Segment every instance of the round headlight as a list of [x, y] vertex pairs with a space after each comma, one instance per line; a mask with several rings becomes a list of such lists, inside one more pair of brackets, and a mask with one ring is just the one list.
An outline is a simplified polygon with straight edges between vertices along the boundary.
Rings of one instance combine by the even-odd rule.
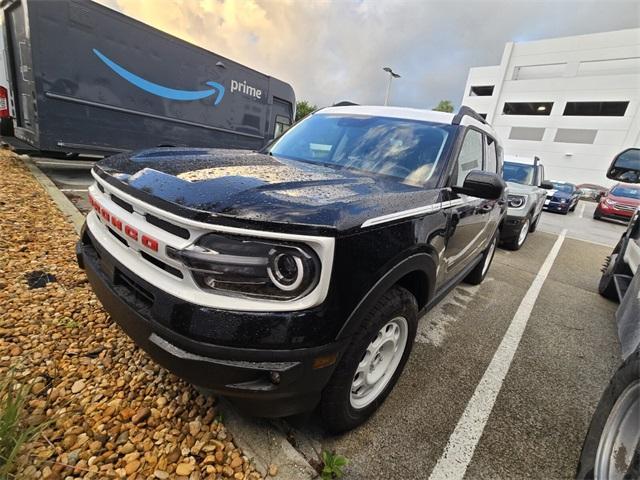
[[508, 206], [512, 208], [521, 208], [526, 202], [526, 197], [519, 195], [508, 195]]
[[278, 252], [276, 249], [270, 256], [268, 274], [272, 282], [279, 288], [284, 291], [292, 291], [297, 289], [300, 285], [304, 277], [304, 268], [302, 259], [298, 256], [288, 252]]

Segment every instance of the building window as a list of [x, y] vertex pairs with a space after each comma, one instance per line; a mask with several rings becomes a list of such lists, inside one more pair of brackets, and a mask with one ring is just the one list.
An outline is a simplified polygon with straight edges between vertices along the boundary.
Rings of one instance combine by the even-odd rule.
[[545, 128], [524, 127], [512, 127], [509, 135], [509, 139], [514, 140], [537, 141], [541, 141], [544, 135]]
[[628, 58], [586, 61], [580, 62], [577, 73], [578, 76], [616, 75], [635, 74], [637, 75], [640, 70], [640, 57], [630, 57]]
[[488, 86], [471, 86], [469, 96], [493, 96], [494, 86], [492, 85]]
[[516, 66], [513, 71], [512, 80], [528, 80], [533, 79], [556, 78], [563, 76], [566, 68], [567, 63], [559, 63], [555, 64], [533, 65]]
[[549, 116], [554, 102], [508, 102], [504, 104], [503, 110], [503, 114], [508, 115], [542, 115]]
[[559, 128], [556, 133], [554, 140], [554, 142], [565, 143], [593, 144], [598, 130], [592, 129], [577, 129]]
[[564, 111], [564, 116], [624, 116], [629, 102], [627, 101], [590, 101], [588, 102], [567, 102]]

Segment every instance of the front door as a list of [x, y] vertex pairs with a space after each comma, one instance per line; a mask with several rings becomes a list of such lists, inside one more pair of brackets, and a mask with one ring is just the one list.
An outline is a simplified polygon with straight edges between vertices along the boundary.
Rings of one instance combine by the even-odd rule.
[[[448, 221], [444, 258], [446, 275], [444, 280], [449, 280], [456, 276], [481, 250], [485, 245], [494, 210], [493, 206], [494, 202], [449, 191], [449, 197], [445, 203]], [[456, 169], [452, 177], [451, 185], [462, 186], [467, 175], [473, 170], [482, 170], [484, 163], [484, 135], [477, 130], [469, 128], [466, 133], [458, 155]]]

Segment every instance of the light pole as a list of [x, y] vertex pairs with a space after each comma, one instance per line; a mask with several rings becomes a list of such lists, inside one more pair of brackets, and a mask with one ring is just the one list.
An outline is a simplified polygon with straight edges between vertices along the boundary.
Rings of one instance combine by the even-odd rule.
[[387, 87], [384, 104], [387, 107], [389, 98], [391, 85], [393, 78], [398, 78], [402, 77], [398, 74], [392, 71], [393, 70], [389, 67], [384, 67], [383, 70], [389, 73], [389, 81]]

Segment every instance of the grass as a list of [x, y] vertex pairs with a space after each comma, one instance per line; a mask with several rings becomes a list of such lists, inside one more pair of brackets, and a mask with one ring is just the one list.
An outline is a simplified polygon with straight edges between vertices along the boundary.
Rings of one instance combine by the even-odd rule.
[[15, 461], [23, 445], [35, 439], [47, 424], [28, 426], [23, 423], [21, 418], [29, 391], [29, 385], [19, 385], [16, 381], [13, 371], [9, 371], [0, 381], [0, 480], [13, 478], [12, 472], [15, 468]]

